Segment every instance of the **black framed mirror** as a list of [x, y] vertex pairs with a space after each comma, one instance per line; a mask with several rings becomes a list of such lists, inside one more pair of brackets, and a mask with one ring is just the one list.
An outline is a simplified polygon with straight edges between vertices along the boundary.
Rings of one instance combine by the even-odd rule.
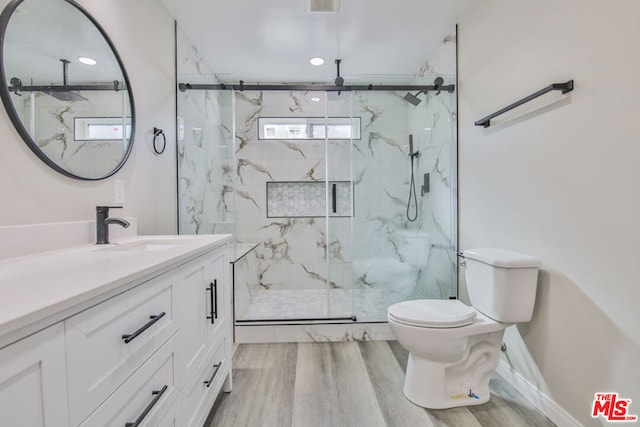
[[33, 152], [50, 167], [68, 177], [84, 180], [100, 180], [115, 174], [125, 163], [131, 152], [135, 133], [135, 108], [129, 80], [121, 60], [112, 42], [98, 23], [89, 13], [73, 0], [13, 0], [5, 8], [0, 16], [0, 73], [2, 80], [0, 95], [6, 110], [18, 133]]

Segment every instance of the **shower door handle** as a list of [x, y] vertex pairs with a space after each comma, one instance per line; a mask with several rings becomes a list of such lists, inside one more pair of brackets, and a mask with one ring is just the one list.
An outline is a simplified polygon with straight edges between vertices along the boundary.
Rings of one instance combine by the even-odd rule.
[[335, 183], [333, 183], [332, 186], [332, 212], [335, 213], [337, 212], [337, 188]]

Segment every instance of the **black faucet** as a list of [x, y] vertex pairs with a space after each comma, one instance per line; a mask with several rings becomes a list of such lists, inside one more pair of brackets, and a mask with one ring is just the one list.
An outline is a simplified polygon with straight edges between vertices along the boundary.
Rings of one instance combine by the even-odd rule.
[[96, 206], [96, 244], [109, 244], [109, 224], [118, 224], [125, 228], [129, 227], [130, 223], [124, 219], [116, 218], [108, 218], [110, 208], [122, 208], [122, 206]]

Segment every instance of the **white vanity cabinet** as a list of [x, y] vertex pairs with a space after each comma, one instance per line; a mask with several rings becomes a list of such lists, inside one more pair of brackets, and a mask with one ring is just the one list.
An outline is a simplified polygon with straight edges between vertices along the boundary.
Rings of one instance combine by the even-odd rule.
[[69, 426], [67, 404], [64, 347], [64, 326], [59, 323], [26, 338], [0, 350], [0, 425], [20, 427], [61, 426]]
[[182, 285], [176, 276], [169, 272], [93, 307], [70, 318], [65, 321], [69, 407], [72, 425], [78, 425], [89, 415], [146, 361], [178, 331], [178, 325], [174, 309], [177, 297]]
[[225, 391], [231, 391], [231, 320], [229, 316], [231, 312], [231, 293], [229, 285], [229, 260], [227, 252], [219, 251], [194, 261], [185, 266], [181, 271], [185, 291], [180, 293], [179, 316], [180, 324], [191, 325], [187, 328], [181, 328], [182, 350], [185, 359], [183, 364], [186, 380], [183, 390], [182, 407], [184, 426], [202, 426], [218, 394], [226, 383]]
[[218, 244], [172, 263], [165, 262], [159, 275], [150, 269], [130, 283], [124, 283], [107, 297], [93, 296], [85, 309], [73, 311], [47, 328], [0, 349], [0, 425], [23, 426], [87, 427], [104, 426], [202, 426], [220, 391], [231, 389], [231, 308], [230, 269], [227, 239], [222, 239]]

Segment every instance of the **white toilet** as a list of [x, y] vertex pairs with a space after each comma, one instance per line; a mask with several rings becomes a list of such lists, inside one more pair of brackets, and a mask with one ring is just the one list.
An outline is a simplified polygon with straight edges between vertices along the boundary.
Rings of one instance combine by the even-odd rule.
[[458, 300], [417, 300], [401, 302], [390, 306], [387, 313], [391, 329], [398, 342], [410, 352], [404, 386], [404, 394], [412, 402], [423, 407], [437, 409], [483, 404], [490, 399], [489, 382], [498, 365], [502, 340], [505, 328], [515, 323], [531, 321], [535, 298], [540, 260], [534, 257], [502, 249], [484, 248], [463, 251], [466, 262], [465, 274], [471, 307]]

